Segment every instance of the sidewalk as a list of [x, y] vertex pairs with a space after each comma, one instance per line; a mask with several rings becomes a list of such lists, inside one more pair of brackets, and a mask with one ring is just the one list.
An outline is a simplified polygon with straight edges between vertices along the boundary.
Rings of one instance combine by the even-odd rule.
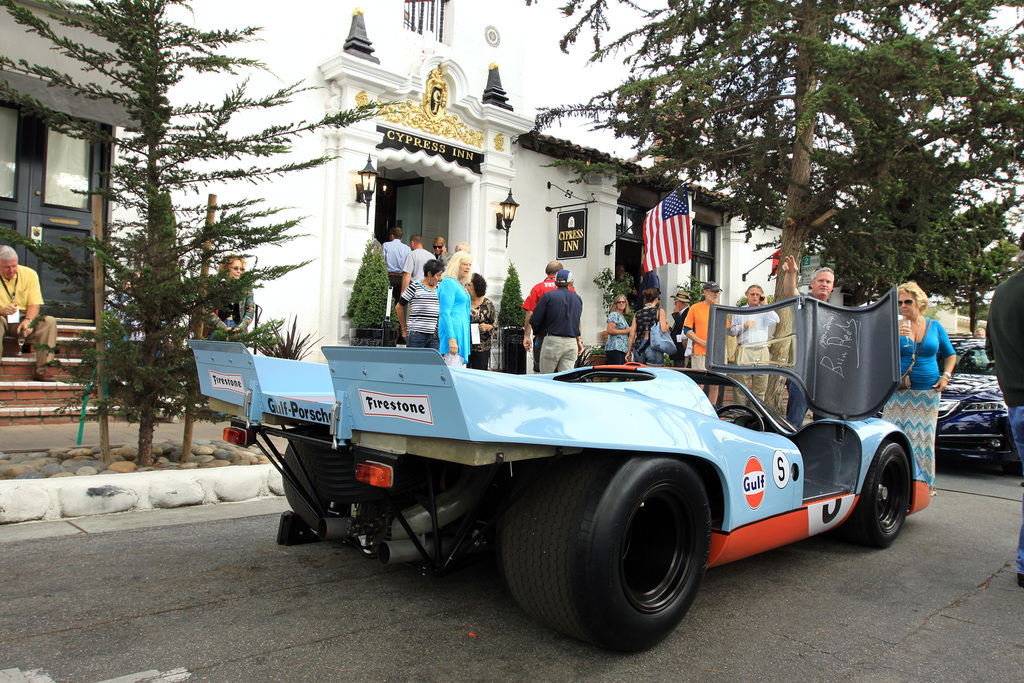
[[[0, 453], [10, 453], [30, 451], [47, 451], [51, 448], [73, 447], [78, 444], [79, 423], [37, 425], [11, 426], [0, 427]], [[126, 444], [135, 444], [138, 439], [138, 425], [111, 420], [109, 427], [110, 443], [114, 447]], [[193, 439], [220, 440], [223, 436], [223, 430], [229, 423], [198, 422], [194, 424]], [[154, 443], [166, 440], [181, 440], [185, 423], [158, 423], [154, 436]], [[99, 426], [95, 421], [85, 423], [81, 446], [100, 446]]]

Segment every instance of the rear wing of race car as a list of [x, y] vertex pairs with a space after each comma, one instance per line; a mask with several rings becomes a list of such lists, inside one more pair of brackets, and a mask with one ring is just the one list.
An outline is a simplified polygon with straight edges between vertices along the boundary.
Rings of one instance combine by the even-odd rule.
[[[323, 348], [328, 365], [253, 355], [239, 342], [190, 341], [196, 360], [202, 393], [211, 398], [211, 407], [259, 423], [281, 424], [309, 422], [328, 426], [336, 441], [351, 438], [353, 429], [360, 429], [423, 434], [424, 428], [437, 427], [443, 422], [444, 435], [449, 438], [467, 438], [463, 415], [449, 369], [437, 353], [428, 349], [367, 349], [355, 347]], [[439, 413], [449, 417], [442, 421]]]
[[[297, 361], [252, 355], [242, 344], [230, 342], [190, 341], [196, 360], [202, 393], [210, 398], [210, 409], [237, 416], [261, 425], [307, 426], [311, 423], [326, 426], [335, 447], [346, 441], [390, 452], [418, 452], [435, 458], [471, 464], [491, 463], [496, 459], [518, 460], [552, 455], [558, 447], [577, 452], [576, 436], [566, 433], [563, 444], [552, 444], [550, 436], [519, 435], [514, 432], [520, 423], [510, 419], [499, 403], [525, 406], [527, 411], [537, 410], [537, 399], [494, 388], [505, 380], [499, 373], [452, 372], [437, 352], [429, 349], [342, 347], [322, 347], [328, 364]], [[495, 395], [507, 400], [496, 402]]]

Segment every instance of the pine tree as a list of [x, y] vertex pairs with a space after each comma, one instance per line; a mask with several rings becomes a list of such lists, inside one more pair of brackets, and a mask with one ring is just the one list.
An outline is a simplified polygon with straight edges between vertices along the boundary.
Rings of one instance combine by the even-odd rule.
[[[244, 80], [225, 93], [211, 93], [208, 100], [182, 101], [183, 84], [196, 75], [229, 74], [265, 67], [255, 60], [228, 55], [224, 51], [257, 38], [257, 28], [199, 30], [171, 18], [189, 7], [187, 0], [88, 0], [84, 2], [41, 1], [48, 14], [40, 15], [12, 0], [0, 0], [15, 20], [81, 66], [82, 72], [66, 73], [44, 65], [19, 63], [0, 55], [0, 66], [22, 70], [92, 99], [103, 100], [122, 108], [135, 123], [116, 134], [48, 108], [33, 98], [0, 85], [0, 97], [41, 118], [51, 130], [112, 147], [114, 158], [103, 194], [118, 216], [107, 225], [102, 239], [82, 242], [102, 257], [107, 273], [107, 314], [98, 324], [97, 337], [106, 344], [105, 358], [110, 395], [96, 401], [101, 407], [139, 424], [138, 464], [150, 464], [154, 425], [158, 415], [179, 415], [190, 406], [196, 383], [194, 360], [186, 345], [195, 316], [216, 308], [226, 297], [238, 301], [245, 289], [280, 277], [305, 263], [250, 269], [243, 278], [212, 287], [200, 272], [207, 259], [217, 263], [226, 254], [250, 255], [261, 246], [282, 244], [293, 238], [299, 218], [287, 218], [258, 199], [243, 198], [219, 204], [216, 221], [208, 222], [204, 188], [238, 179], [258, 183], [323, 164], [327, 159], [275, 162], [274, 156], [287, 153], [295, 138], [324, 127], [342, 127], [373, 114], [373, 105], [310, 122], [280, 122], [263, 129], [242, 132], [235, 120], [238, 114], [281, 107], [306, 88], [291, 84], [267, 95], [249, 96]], [[91, 264], [76, 263], [65, 248], [27, 242], [8, 230], [0, 230], [0, 237], [23, 244], [80, 288], [90, 287]], [[94, 352], [75, 373], [77, 380], [89, 379], [99, 359]], [[87, 46], [74, 40], [75, 33], [84, 31], [100, 39], [105, 47]]]
[[[984, 196], [1012, 194], [1022, 165], [1017, 147], [1024, 134], [1024, 91], [1013, 74], [1024, 64], [1024, 28], [1007, 10], [1021, 4], [985, 0], [968, 5], [954, 0], [913, 0], [897, 3], [784, 2], [675, 0], [648, 12], [631, 0], [567, 0], [562, 9], [577, 22], [561, 42], [564, 50], [589, 26], [596, 36], [592, 60], [621, 59], [631, 68], [627, 79], [584, 104], [551, 108], [538, 117], [541, 125], [564, 116], [587, 116], [616, 136], [635, 139], [639, 154], [655, 162], [644, 178], [688, 179], [728, 195], [728, 212], [743, 219], [748, 229], [780, 228], [781, 258], [802, 256], [805, 248], [824, 234], [875, 232], [875, 244], [887, 243], [892, 225], [925, 233], [940, 219], [982, 202]], [[639, 27], [606, 41], [613, 25], [612, 4], [640, 10]], [[857, 273], [838, 273], [841, 280], [857, 278]], [[577, 163], [580, 173], [594, 170]]]
[[503, 286], [501, 299], [499, 303], [498, 322], [499, 328], [510, 327], [525, 327], [525, 312], [522, 308], [524, 301], [521, 291], [520, 279], [514, 265], [511, 261], [508, 267], [507, 276]]
[[377, 249], [374, 239], [370, 239], [366, 245], [346, 312], [346, 316], [352, 319], [354, 328], [366, 329], [380, 328], [384, 320], [387, 303], [387, 293], [390, 286], [383, 254]]

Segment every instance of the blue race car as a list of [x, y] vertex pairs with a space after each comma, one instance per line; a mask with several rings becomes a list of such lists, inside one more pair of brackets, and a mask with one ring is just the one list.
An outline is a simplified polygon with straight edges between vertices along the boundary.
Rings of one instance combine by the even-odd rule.
[[[212, 409], [239, 416], [264, 449], [280, 469], [291, 511], [282, 516], [277, 539], [283, 544], [336, 539], [383, 563], [407, 563], [439, 575], [493, 551], [510, 594], [528, 614], [562, 633], [612, 649], [635, 652], [652, 646], [673, 631], [692, 604], [707, 569], [835, 529], [857, 543], [884, 548], [897, 538], [907, 514], [924, 508], [930, 499], [903, 433], [893, 425], [872, 417], [898, 383], [895, 290], [871, 308], [843, 309], [800, 297], [767, 308], [778, 312], [780, 323], [770, 334], [771, 354], [726, 353], [730, 317], [750, 310], [713, 307], [708, 344], [710, 372], [629, 365], [577, 369], [558, 374], [521, 376], [448, 367], [433, 349], [323, 347], [326, 365], [255, 356], [239, 343], [192, 341], [200, 382]], [[814, 411], [831, 417], [796, 429], [730, 375], [774, 373], [799, 381]], [[717, 411], [700, 386], [718, 385], [729, 403]], [[290, 444], [282, 455], [269, 436], [283, 436]]]
[[1021, 475], [1021, 461], [1009, 428], [1006, 406], [995, 375], [994, 365], [985, 348], [985, 341], [981, 339], [955, 337], [951, 340], [958, 357], [951, 379], [941, 398], [936, 433], [936, 455], [940, 458], [960, 457], [998, 462], [1008, 474]]

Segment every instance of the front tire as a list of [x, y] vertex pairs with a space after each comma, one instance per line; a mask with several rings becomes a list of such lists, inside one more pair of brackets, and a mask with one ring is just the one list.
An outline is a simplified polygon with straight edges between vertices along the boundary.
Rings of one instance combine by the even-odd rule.
[[509, 590], [523, 609], [534, 618], [566, 634], [611, 649], [634, 652], [652, 647], [675, 629], [694, 600], [707, 567], [711, 533], [711, 512], [701, 477], [684, 461], [662, 457], [578, 456], [559, 463], [541, 482], [530, 488], [509, 512], [500, 534], [501, 563]]
[[891, 545], [901, 531], [909, 509], [911, 490], [911, 481], [908, 455], [901, 445], [893, 442], [885, 442], [875, 457], [868, 472], [858, 503], [849, 521], [839, 529], [850, 541], [870, 547], [885, 548]]

